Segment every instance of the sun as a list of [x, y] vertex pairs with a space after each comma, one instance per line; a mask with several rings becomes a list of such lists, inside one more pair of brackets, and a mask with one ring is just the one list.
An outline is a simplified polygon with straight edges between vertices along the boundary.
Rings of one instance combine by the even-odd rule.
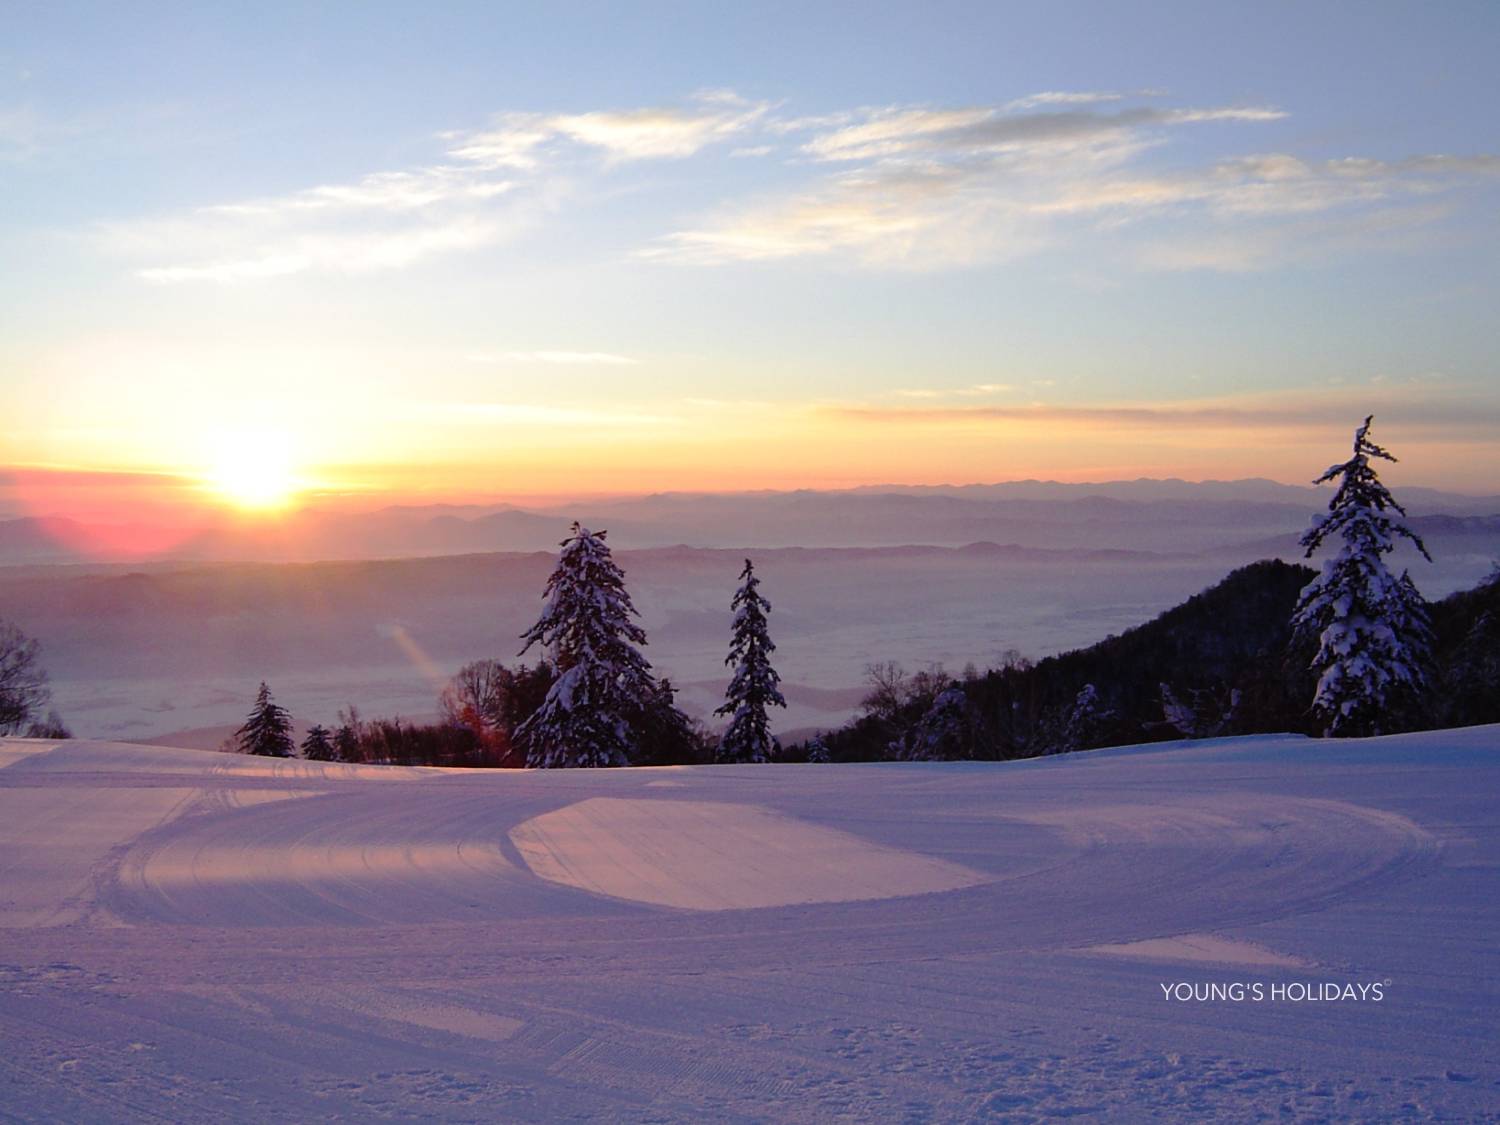
[[206, 475], [206, 486], [225, 501], [239, 509], [254, 512], [271, 512], [286, 508], [294, 500], [301, 488], [295, 469], [290, 440], [286, 434], [273, 431], [249, 431], [221, 435], [212, 451], [211, 467]]

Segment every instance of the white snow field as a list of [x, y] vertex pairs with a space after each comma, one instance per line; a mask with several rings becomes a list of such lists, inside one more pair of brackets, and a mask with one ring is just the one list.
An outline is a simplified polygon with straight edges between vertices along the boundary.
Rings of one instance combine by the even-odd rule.
[[124, 744], [0, 741], [0, 1121], [962, 1121], [979, 1119], [1472, 1120], [1500, 1117], [1500, 727], [1340, 742], [1268, 737], [1119, 749], [1023, 763], [708, 767], [603, 771], [463, 772], [281, 762]]

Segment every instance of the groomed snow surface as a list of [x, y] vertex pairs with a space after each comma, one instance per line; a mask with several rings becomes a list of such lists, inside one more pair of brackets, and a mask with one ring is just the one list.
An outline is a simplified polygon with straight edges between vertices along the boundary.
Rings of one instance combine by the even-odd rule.
[[0, 742], [0, 1120], [63, 1121], [938, 1121], [1071, 1115], [1091, 1119], [1478, 1119], [1500, 1114], [1500, 727], [1335, 743], [1276, 737], [1133, 748], [1024, 763], [764, 766], [513, 773], [350, 767], [94, 742]]

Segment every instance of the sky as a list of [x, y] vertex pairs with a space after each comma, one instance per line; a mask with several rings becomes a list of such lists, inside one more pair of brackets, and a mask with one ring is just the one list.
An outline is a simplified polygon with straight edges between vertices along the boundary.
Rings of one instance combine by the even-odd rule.
[[1305, 483], [1342, 455], [1364, 414], [1400, 460], [1388, 480], [1491, 493], [1500, 470], [1496, 297], [1500, 290], [1500, 5], [1478, 3], [1016, 4], [35, 4], [10, 1], [0, 42], [0, 513], [193, 503], [268, 510], [287, 504], [988, 481], [1262, 477]]

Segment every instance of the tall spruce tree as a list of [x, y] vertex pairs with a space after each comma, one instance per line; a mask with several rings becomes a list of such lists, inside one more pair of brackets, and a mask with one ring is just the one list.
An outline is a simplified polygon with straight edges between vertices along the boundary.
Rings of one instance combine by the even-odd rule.
[[540, 707], [515, 732], [530, 768], [621, 766], [631, 764], [643, 732], [642, 713], [662, 697], [647, 661], [636, 646], [646, 644], [645, 631], [632, 619], [638, 616], [606, 542], [606, 531], [593, 532], [575, 522], [546, 586], [544, 609], [538, 621], [524, 635], [523, 654], [536, 643], [550, 648], [557, 675]]
[[246, 722], [235, 734], [236, 744], [241, 753], [282, 758], [292, 758], [294, 751], [290, 713], [285, 709], [274, 703], [270, 690], [265, 682], [261, 682], [255, 704]]
[[1397, 537], [1407, 538], [1431, 562], [1424, 542], [1404, 521], [1405, 511], [1380, 481], [1370, 459], [1397, 460], [1368, 437], [1373, 415], [1355, 431], [1352, 459], [1329, 468], [1315, 483], [1339, 482], [1326, 515], [1320, 515], [1300, 540], [1308, 558], [1329, 538], [1339, 537], [1340, 549], [1324, 563], [1321, 574], [1302, 590], [1292, 621], [1294, 647], [1317, 648], [1310, 667], [1319, 675], [1312, 708], [1325, 736], [1355, 736], [1381, 734], [1411, 726], [1424, 701], [1431, 662], [1431, 631], [1428, 607], [1407, 573], [1394, 577], [1383, 558], [1394, 549]]
[[767, 617], [772, 605], [758, 592], [759, 580], [755, 577], [752, 560], [746, 559], [740, 578], [742, 583], [730, 603], [734, 614], [732, 643], [725, 664], [736, 669], [726, 692], [726, 701], [715, 713], [733, 717], [717, 748], [716, 760], [720, 762], [760, 763], [772, 760], [780, 751], [779, 742], [770, 734], [766, 710], [768, 706], [787, 707], [779, 687], [779, 676], [769, 662], [775, 647], [768, 634]]

